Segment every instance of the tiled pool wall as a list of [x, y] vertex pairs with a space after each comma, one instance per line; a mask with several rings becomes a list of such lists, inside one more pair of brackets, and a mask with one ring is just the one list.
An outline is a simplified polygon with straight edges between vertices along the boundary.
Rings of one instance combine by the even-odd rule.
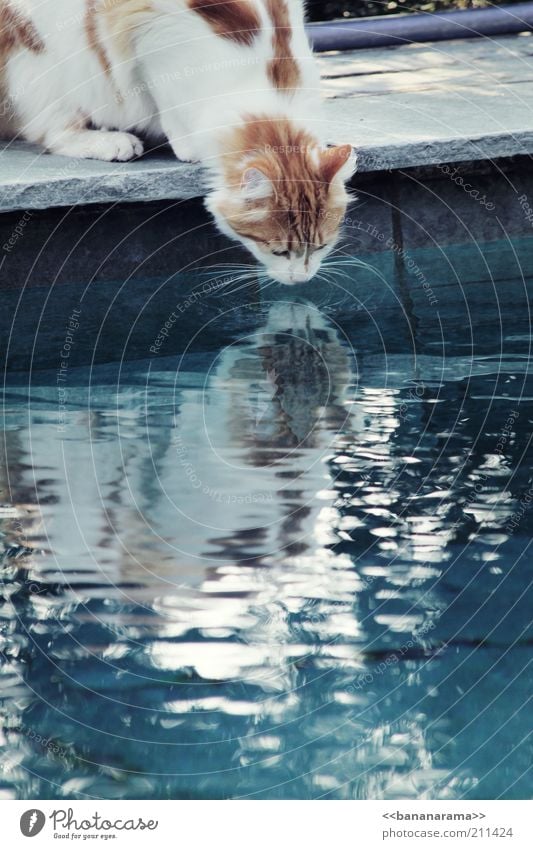
[[[250, 261], [244, 251], [217, 232], [200, 198], [184, 201], [15, 211], [0, 216], [1, 290], [0, 335], [3, 361], [10, 372], [55, 368], [70, 325], [78, 324], [70, 351], [70, 366], [154, 356], [151, 349], [173, 310], [178, 317], [164, 344], [166, 356], [195, 344], [196, 331], [224, 311], [228, 314], [227, 331], [219, 318], [198, 344], [215, 348], [237, 334], [253, 331], [261, 321], [264, 296], [255, 280], [243, 289], [220, 264]], [[528, 278], [533, 278], [533, 174], [529, 173], [529, 157], [472, 167], [452, 165], [431, 169], [357, 176], [353, 186], [356, 197], [347, 214], [341, 253], [368, 263], [369, 268], [343, 266], [344, 275], [329, 283], [319, 281], [293, 288], [270, 286], [267, 299], [310, 300], [340, 325], [356, 322], [367, 351], [408, 352], [439, 358], [451, 346], [466, 354], [499, 351], [500, 339], [516, 326], [516, 333], [529, 334]]]

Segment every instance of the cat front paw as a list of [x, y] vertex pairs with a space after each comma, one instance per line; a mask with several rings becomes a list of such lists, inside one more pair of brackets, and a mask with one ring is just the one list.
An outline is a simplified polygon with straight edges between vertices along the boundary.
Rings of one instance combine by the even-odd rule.
[[131, 160], [142, 155], [144, 150], [143, 143], [133, 134], [122, 132], [98, 132], [99, 139], [94, 139], [94, 149], [92, 152], [92, 157], [108, 161], [116, 161], [123, 162]]
[[87, 159], [92, 159], [123, 162], [131, 160], [142, 155], [144, 148], [142, 142], [134, 135], [126, 132], [95, 130], [83, 130], [67, 134], [63, 133], [57, 138], [48, 141], [47, 146], [50, 152], [65, 156]]
[[172, 149], [177, 159], [182, 162], [195, 163], [200, 162], [200, 157], [196, 156], [194, 151], [190, 145], [181, 141], [171, 143]]

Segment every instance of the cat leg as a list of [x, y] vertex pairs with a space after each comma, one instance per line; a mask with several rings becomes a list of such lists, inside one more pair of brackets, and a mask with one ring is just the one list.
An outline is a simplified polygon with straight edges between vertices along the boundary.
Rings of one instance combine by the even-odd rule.
[[93, 159], [108, 161], [127, 161], [142, 155], [143, 151], [143, 144], [135, 135], [125, 132], [113, 131], [82, 129], [65, 130], [61, 132], [47, 132], [43, 141], [46, 148], [52, 153], [76, 158]]
[[182, 122], [176, 114], [177, 110], [172, 110], [172, 112], [160, 116], [162, 131], [166, 137], [174, 153], [178, 160], [186, 162], [197, 162], [201, 161], [201, 157], [200, 152], [197, 148], [197, 142], [193, 135], [188, 132]]
[[195, 163], [200, 161], [198, 157], [194, 157], [193, 148], [189, 146], [185, 143], [179, 142], [171, 142], [171, 146], [174, 153], [177, 159], [183, 162]]
[[[176, 65], [175, 54], [176, 34], [170, 29], [167, 36], [157, 34], [155, 28], [140, 36], [136, 47], [139, 60], [141, 78], [152, 96], [157, 112], [157, 122], [178, 160], [186, 162], [200, 162], [203, 158], [203, 152], [196, 135], [190, 130], [197, 127], [196, 110], [194, 106], [195, 97], [187, 85], [186, 92], [181, 92], [176, 80], [187, 74]], [[200, 103], [204, 95], [200, 92], [196, 96]]]
[[171, 146], [174, 153], [178, 160], [185, 162], [199, 162], [201, 158], [195, 150], [193, 141], [187, 135], [176, 132], [175, 128], [165, 127], [163, 121], [163, 129], [166, 134], [168, 142]]
[[172, 136], [167, 132], [167, 138], [177, 159], [186, 162], [199, 162], [201, 158], [198, 154], [194, 147], [194, 142], [186, 135], [179, 135], [175, 132]]

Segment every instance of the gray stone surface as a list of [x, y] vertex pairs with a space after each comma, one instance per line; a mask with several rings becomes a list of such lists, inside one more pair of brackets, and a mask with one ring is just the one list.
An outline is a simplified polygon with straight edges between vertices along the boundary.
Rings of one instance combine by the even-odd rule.
[[[324, 117], [330, 141], [351, 142], [359, 151], [359, 172], [371, 172], [447, 162], [473, 161], [533, 153], [533, 38], [525, 36], [510, 36], [499, 38], [412, 45], [319, 56], [325, 98]], [[177, 162], [167, 150], [150, 154], [135, 163], [112, 164], [45, 155], [40, 148], [20, 143], [5, 143], [0, 153], [0, 211], [83, 204], [192, 198], [204, 194], [205, 184], [200, 166]]]
[[186, 199], [203, 194], [201, 169], [198, 165], [179, 162], [166, 149], [161, 152], [148, 154], [139, 161], [127, 163], [109, 163], [92, 160], [82, 160], [45, 154], [40, 147], [20, 142], [9, 142], [0, 151], [0, 211], [19, 209], [42, 209], [58, 206], [170, 199]]

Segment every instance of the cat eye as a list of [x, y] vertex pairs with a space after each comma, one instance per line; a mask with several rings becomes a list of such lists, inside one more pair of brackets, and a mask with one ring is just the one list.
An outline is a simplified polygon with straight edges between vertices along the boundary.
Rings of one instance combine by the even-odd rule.
[[276, 256], [285, 258], [289, 259], [290, 257], [290, 252], [287, 250], [280, 250], [278, 251], [274, 250], [273, 249], [272, 254]]

